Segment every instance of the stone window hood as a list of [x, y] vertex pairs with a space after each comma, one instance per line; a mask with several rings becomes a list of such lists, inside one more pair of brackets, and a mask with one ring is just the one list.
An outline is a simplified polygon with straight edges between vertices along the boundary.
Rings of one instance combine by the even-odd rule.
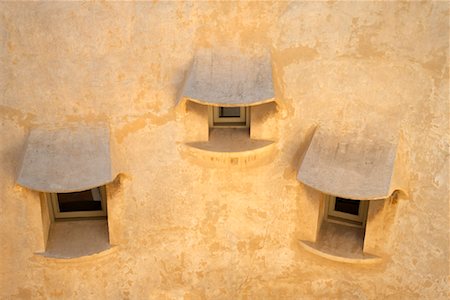
[[181, 92], [181, 96], [179, 100], [180, 104], [186, 101], [192, 101], [203, 105], [222, 106], [253, 106], [276, 101], [273, 87], [271, 59], [269, 55], [258, 57], [250, 57], [243, 55], [230, 53], [224, 54], [205, 50], [197, 53], [189, 70]]
[[[216, 165], [222, 163], [226, 165], [232, 164], [243, 165], [253, 164], [274, 151], [274, 135], [266, 133], [271, 130], [264, 129], [267, 118], [277, 108], [278, 102], [275, 96], [272, 77], [272, 67], [270, 55], [251, 57], [243, 54], [230, 51], [220, 52], [214, 52], [210, 49], [197, 52], [188, 72], [179, 96], [178, 107], [182, 107], [189, 115], [189, 105], [191, 105], [191, 111], [195, 111], [198, 119], [191, 121], [186, 121], [186, 131], [192, 130], [187, 136], [192, 135], [181, 147], [192, 156], [199, 158], [203, 157], [203, 161], [212, 162]], [[237, 134], [235, 146], [226, 145], [225, 140], [231, 145], [234, 135], [225, 132], [222, 139], [218, 130], [208, 130], [208, 108], [216, 106], [229, 107], [250, 107], [250, 132], [246, 134], [247, 141], [242, 141], [242, 137]]]
[[318, 211], [312, 213], [318, 217], [315, 235], [317, 240], [301, 240], [300, 245], [310, 252], [328, 259], [348, 263], [372, 263], [382, 261], [379, 252], [382, 247], [380, 241], [387, 238], [385, 232], [381, 232], [378, 228], [383, 228], [382, 220], [388, 217], [386, 212], [390, 209], [394, 209], [390, 203], [399, 195], [408, 196], [407, 189], [406, 165], [400, 146], [402, 140], [391, 134], [387, 134], [374, 130], [360, 129], [350, 130], [339, 130], [335, 128], [316, 128], [309, 145], [301, 161], [297, 177], [300, 182], [321, 192], [323, 201], [332, 196], [355, 200], [370, 200], [366, 228], [359, 231], [355, 229], [346, 230], [342, 227], [323, 221], [323, 217], [326, 212], [319, 212], [325, 205], [324, 201]]
[[56, 129], [38, 128], [32, 129], [28, 137], [23, 161], [17, 179], [17, 183], [22, 186], [37, 191], [51, 193], [66, 193], [86, 190], [104, 185], [113, 181], [117, 174], [112, 165], [112, 152], [110, 148], [110, 132], [107, 126], [88, 127], [83, 125], [76, 128], [68, 128]]
[[389, 141], [355, 132], [349, 132], [339, 135], [323, 128], [317, 128], [300, 166], [297, 177], [300, 182], [326, 194], [356, 200], [375, 200], [389, 198], [394, 191], [400, 191], [407, 195], [405, 178], [403, 170], [404, 166], [398, 158], [398, 139]]

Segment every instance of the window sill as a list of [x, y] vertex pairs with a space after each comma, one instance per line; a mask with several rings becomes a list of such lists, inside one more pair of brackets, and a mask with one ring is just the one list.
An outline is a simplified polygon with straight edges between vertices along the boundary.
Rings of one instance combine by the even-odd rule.
[[327, 259], [340, 262], [355, 264], [368, 264], [379, 263], [383, 260], [379, 257], [369, 254], [363, 252], [364, 234], [364, 229], [352, 227], [348, 226], [324, 221], [317, 242], [303, 241], [299, 241], [302, 248], [309, 252]]
[[52, 223], [49, 234], [47, 248], [45, 252], [39, 254], [39, 255], [47, 258], [60, 259], [72, 259], [92, 256], [106, 251], [110, 249], [107, 219], [103, 219], [101, 220], [85, 220], [57, 222]]
[[249, 167], [247, 166], [257, 165], [269, 162], [275, 152], [275, 142], [266, 140], [259, 140], [249, 139], [248, 130], [227, 128], [223, 129], [214, 128], [210, 134], [209, 141], [205, 142], [195, 142], [183, 144], [181, 148], [182, 152], [192, 158], [194, 158], [197, 163], [218, 166], [228, 166], [232, 165]]
[[35, 253], [31, 260], [33, 262], [39, 264], [85, 264], [93, 263], [96, 264], [101, 260], [109, 257], [118, 251], [119, 247], [110, 245], [110, 248], [97, 253], [85, 256], [76, 257], [70, 258], [64, 258], [49, 256], [45, 253]]

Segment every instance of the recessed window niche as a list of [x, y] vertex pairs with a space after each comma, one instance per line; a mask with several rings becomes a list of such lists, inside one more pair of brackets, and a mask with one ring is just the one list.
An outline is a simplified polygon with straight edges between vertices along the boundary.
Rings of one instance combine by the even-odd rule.
[[273, 154], [275, 149], [274, 144], [277, 135], [274, 117], [277, 107], [277, 102], [274, 96], [271, 61], [269, 55], [253, 57], [239, 53], [215, 53], [211, 50], [197, 52], [184, 83], [178, 105], [183, 113], [185, 135], [185, 139], [180, 148], [182, 152], [200, 163], [212, 164], [216, 166], [238, 165], [247, 166], [259, 163]]
[[348, 263], [369, 263], [380, 262], [384, 255], [383, 246], [380, 242], [388, 238], [383, 230], [392, 222], [388, 219], [388, 211], [395, 207], [392, 200], [400, 193], [407, 195], [406, 190], [404, 167], [404, 161], [401, 157], [398, 139], [388, 141], [381, 136], [371, 136], [363, 132], [349, 132], [317, 128], [300, 163], [297, 179], [304, 184], [305, 189], [311, 188], [321, 193], [321, 205], [316, 205], [318, 211], [309, 213], [310, 216], [317, 218], [317, 224], [314, 228], [315, 232], [309, 232], [307, 236], [315, 238], [308, 240], [301, 240], [300, 245], [310, 252], [331, 260]]
[[368, 212], [370, 201], [364, 200], [356, 200], [332, 196], [328, 195], [324, 195], [321, 216], [319, 228], [314, 242], [301, 240], [300, 244], [307, 250], [326, 258], [337, 261], [351, 263], [372, 263], [380, 261], [380, 258], [364, 251], [364, 245]]
[[66, 193], [44, 193], [42, 196], [46, 202], [46, 208], [50, 217], [51, 223], [49, 230], [47, 245], [45, 253], [46, 256], [64, 258], [69, 258], [90, 255], [103, 251], [109, 248], [109, 235], [107, 217], [107, 204], [106, 187], [103, 186], [83, 191]]
[[59, 128], [55, 129], [41, 128], [34, 128], [29, 134], [22, 164], [17, 180], [17, 184], [40, 193], [43, 235], [45, 251], [41, 254], [48, 257], [61, 258], [71, 258], [87, 256], [100, 252], [110, 248], [107, 212], [107, 184], [113, 181], [117, 175], [112, 166], [109, 130], [107, 126], [81, 126], [74, 128]]

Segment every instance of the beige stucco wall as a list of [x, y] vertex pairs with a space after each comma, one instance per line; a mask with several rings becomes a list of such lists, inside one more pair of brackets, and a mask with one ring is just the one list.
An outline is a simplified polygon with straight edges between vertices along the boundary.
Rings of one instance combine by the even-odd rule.
[[[27, 299], [327, 299], [445, 299], [448, 291], [449, 259], [449, 116], [448, 77], [449, 4], [445, 2], [411, 3], [323, 2], [233, 3], [0, 3], [0, 298]], [[319, 220], [321, 194], [299, 183], [296, 179], [299, 161], [317, 125], [341, 128], [366, 128], [387, 135], [402, 134], [408, 166], [409, 198], [377, 206], [381, 214], [368, 216], [376, 221], [368, 229], [379, 245], [369, 245], [384, 258], [383, 263], [369, 266], [332, 262], [304, 251], [298, 244], [299, 239], [314, 240]], [[42, 258], [34, 254], [45, 249], [40, 194], [15, 185], [15, 179], [23, 154], [27, 133], [33, 127], [90, 124], [108, 121], [112, 134], [112, 141], [118, 152], [115, 163], [122, 174], [109, 188], [108, 210], [111, 244], [118, 245], [102, 255], [68, 261]], [[277, 154], [270, 163], [249, 167], [207, 167], [194, 163], [179, 151], [183, 143], [205, 137], [204, 126], [198, 124], [199, 134], [194, 134], [185, 126], [195, 119], [203, 119], [194, 109], [188, 113], [194, 116], [187, 122], [174, 106], [185, 74], [196, 49], [225, 47], [245, 53], [272, 53], [276, 96], [284, 103], [268, 120], [274, 130], [262, 129], [260, 133], [276, 135]]]

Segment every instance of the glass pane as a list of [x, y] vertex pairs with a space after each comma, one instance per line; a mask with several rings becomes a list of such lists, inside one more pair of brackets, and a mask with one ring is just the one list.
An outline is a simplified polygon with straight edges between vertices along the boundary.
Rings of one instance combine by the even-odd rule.
[[102, 210], [100, 194], [99, 188], [80, 192], [66, 193], [58, 193], [57, 195], [60, 212], [65, 212], [88, 211], [95, 211]]
[[219, 117], [240, 117], [240, 107], [220, 107], [219, 112]]
[[352, 200], [336, 197], [335, 206], [335, 211], [343, 212], [346, 213], [354, 215], [358, 215], [359, 213], [360, 200]]

